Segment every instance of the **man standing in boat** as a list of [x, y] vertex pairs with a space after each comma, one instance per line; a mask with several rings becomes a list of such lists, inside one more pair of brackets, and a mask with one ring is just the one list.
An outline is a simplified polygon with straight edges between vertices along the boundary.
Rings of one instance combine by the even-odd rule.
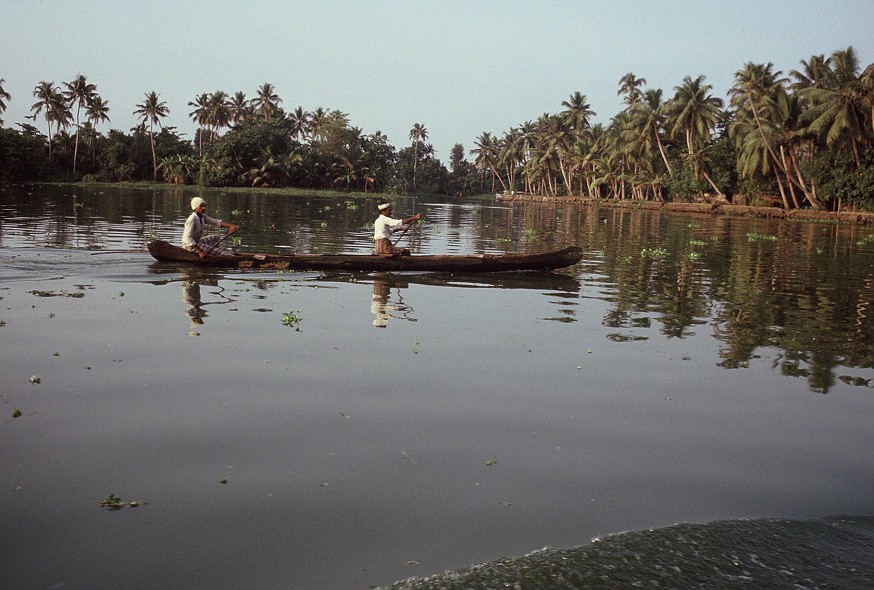
[[381, 256], [394, 256], [401, 255], [406, 256], [410, 255], [410, 250], [396, 247], [391, 241], [391, 237], [395, 231], [403, 228], [405, 232], [411, 224], [421, 219], [422, 215], [418, 213], [411, 217], [404, 219], [391, 218], [392, 210], [392, 205], [389, 203], [384, 203], [378, 206], [380, 214], [374, 223], [374, 237], [376, 253]]
[[215, 246], [226, 237], [218, 234], [206, 237], [202, 237], [204, 226], [228, 227], [228, 235], [237, 231], [238, 226], [224, 221], [212, 218], [205, 214], [206, 204], [202, 198], [196, 197], [191, 200], [192, 213], [185, 221], [182, 239], [182, 246], [187, 250], [197, 252], [199, 257], [203, 258], [208, 253], [212, 255], [234, 255], [231, 252]]

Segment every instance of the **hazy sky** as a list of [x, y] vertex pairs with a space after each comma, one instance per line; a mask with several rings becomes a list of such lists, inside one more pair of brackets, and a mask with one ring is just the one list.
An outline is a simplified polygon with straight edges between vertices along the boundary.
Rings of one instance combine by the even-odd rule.
[[[453, 144], [462, 143], [468, 153], [483, 130], [499, 136], [523, 122], [562, 110], [561, 103], [577, 90], [587, 96], [597, 122], [607, 123], [623, 106], [617, 94], [619, 78], [629, 72], [646, 79], [648, 88], [661, 88], [667, 100], [686, 75], [705, 75], [714, 95], [724, 99], [736, 72], [747, 62], [768, 63], [787, 73], [812, 56], [855, 47], [863, 67], [874, 61], [874, 0], [724, 0], [597, 0], [344, 1], [248, 0], [244, 1], [0, 0], [0, 77], [12, 97], [2, 118], [7, 128], [24, 121], [34, 101], [33, 88], [41, 81], [68, 82], [83, 73], [109, 105], [111, 122], [98, 128], [128, 130], [139, 122], [133, 112], [148, 92], [155, 91], [171, 110], [164, 122], [193, 138], [195, 129], [188, 104], [201, 93], [243, 91], [251, 99], [265, 81], [273, 84], [285, 110], [327, 108], [347, 112], [351, 123], [369, 134], [380, 129], [398, 149], [409, 144], [409, 132], [415, 122], [424, 125], [440, 159], [446, 163]], [[36, 124], [44, 131], [46, 122], [40, 117]]]

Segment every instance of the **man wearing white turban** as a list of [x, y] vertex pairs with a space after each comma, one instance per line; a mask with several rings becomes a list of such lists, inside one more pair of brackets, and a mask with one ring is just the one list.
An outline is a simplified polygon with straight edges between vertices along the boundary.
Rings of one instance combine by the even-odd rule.
[[208, 253], [212, 255], [233, 255], [232, 252], [215, 247], [225, 236], [219, 234], [202, 237], [204, 226], [227, 227], [230, 233], [234, 233], [239, 229], [237, 225], [213, 218], [206, 215], [206, 203], [201, 197], [195, 197], [190, 202], [192, 213], [186, 220], [182, 237], [182, 245], [187, 250], [196, 251], [201, 259]]
[[391, 218], [392, 211], [392, 207], [390, 203], [384, 203], [378, 206], [380, 214], [374, 223], [374, 238], [376, 253], [383, 256], [410, 255], [410, 250], [399, 248], [392, 243], [390, 238], [395, 231], [409, 225], [421, 219], [421, 214], [416, 214], [411, 217], [404, 219]]

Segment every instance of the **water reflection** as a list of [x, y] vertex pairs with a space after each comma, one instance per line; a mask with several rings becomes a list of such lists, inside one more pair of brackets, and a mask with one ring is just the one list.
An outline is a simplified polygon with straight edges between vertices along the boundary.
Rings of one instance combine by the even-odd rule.
[[[374, 277], [372, 294], [371, 313], [376, 316], [372, 323], [376, 328], [386, 328], [391, 318], [416, 322], [416, 318], [412, 317], [413, 308], [407, 305], [404, 301], [401, 290], [409, 287], [409, 282], [390, 274], [376, 273]], [[391, 300], [393, 288], [395, 300]]]
[[[861, 383], [871, 379], [874, 362], [874, 316], [869, 312], [874, 293], [874, 235], [870, 226], [804, 223], [716, 215], [668, 214], [656, 211], [578, 206], [560, 203], [497, 204], [492, 200], [433, 199], [417, 204], [399, 196], [394, 203], [399, 210], [421, 210], [429, 220], [411, 246], [416, 253], [535, 251], [575, 244], [585, 251], [584, 261], [563, 273], [572, 284], [566, 289], [552, 276], [542, 288], [554, 292], [552, 322], [575, 322], [579, 299], [597, 299], [610, 304], [600, 317], [611, 341], [684, 340], [705, 336], [715, 341], [715, 353], [708, 361], [729, 371], [747, 371], [761, 359], [771, 359], [771, 371], [806, 381], [813, 391], [827, 392], [837, 383]], [[364, 253], [372, 250], [372, 214], [377, 200], [343, 197], [277, 198], [266, 193], [220, 193], [197, 188], [133, 190], [104, 187], [49, 186], [34, 188], [0, 187], [0, 249], [52, 247], [58, 250], [138, 250], [154, 237], [177, 243], [191, 196], [204, 193], [218, 216], [246, 226], [243, 246], [251, 251]], [[99, 262], [104, 268], [117, 263], [108, 256], [84, 265], [66, 257], [51, 261], [52, 274], [68, 264], [70, 272], [93, 273]], [[404, 286], [381, 302], [379, 292], [371, 302], [378, 323], [387, 323], [398, 310], [390, 310]], [[503, 287], [490, 278], [442, 277], [428, 279], [446, 286]], [[43, 258], [0, 253], [18, 271], [48, 268]], [[168, 274], [180, 269], [163, 267]]]
[[[188, 336], [201, 336], [200, 330], [205, 318], [209, 316], [205, 306], [231, 303], [236, 300], [223, 294], [225, 290], [220, 284], [217, 278], [201, 276], [198, 268], [183, 270], [181, 279], [182, 289], [182, 300], [187, 306], [184, 312], [190, 321], [188, 332]], [[204, 303], [201, 294], [201, 285], [214, 288], [207, 293], [220, 297], [219, 300]]]

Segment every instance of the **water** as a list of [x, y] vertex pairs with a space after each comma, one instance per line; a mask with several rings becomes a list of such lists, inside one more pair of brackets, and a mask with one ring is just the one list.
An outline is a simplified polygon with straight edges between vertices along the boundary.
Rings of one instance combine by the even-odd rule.
[[[423, 211], [429, 221], [406, 239], [415, 252], [521, 252], [578, 243], [586, 257], [574, 268], [546, 275], [340, 274], [221, 271], [159, 264], [140, 251], [152, 236], [177, 242], [191, 192], [54, 188], [0, 194], [0, 564], [14, 588], [362, 588], [393, 585], [424, 588], [547, 587], [870, 587], [872, 498], [872, 328], [870, 314], [874, 251], [870, 228], [548, 205], [397, 199], [397, 212]], [[376, 202], [205, 192], [211, 213], [242, 224], [240, 249], [365, 252]], [[111, 512], [99, 505], [110, 494], [144, 505]]]

